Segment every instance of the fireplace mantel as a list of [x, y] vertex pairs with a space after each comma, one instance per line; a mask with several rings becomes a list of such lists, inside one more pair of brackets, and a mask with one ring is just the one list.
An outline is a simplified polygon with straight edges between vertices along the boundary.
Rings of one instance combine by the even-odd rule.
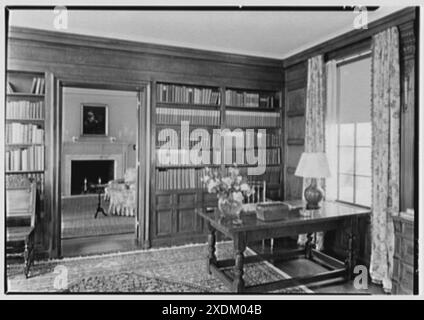
[[127, 157], [129, 143], [117, 142], [88, 140], [84, 141], [79, 140], [75, 142], [63, 142], [62, 159], [62, 195], [67, 196], [71, 195], [71, 162], [77, 160], [114, 160], [114, 179], [123, 177], [126, 169]]

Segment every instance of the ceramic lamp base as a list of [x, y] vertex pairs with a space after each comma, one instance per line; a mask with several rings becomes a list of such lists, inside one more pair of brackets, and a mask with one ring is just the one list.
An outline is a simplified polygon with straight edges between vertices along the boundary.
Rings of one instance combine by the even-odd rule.
[[307, 203], [306, 208], [306, 209], [311, 210], [318, 209], [320, 208], [319, 203], [322, 199], [323, 195], [322, 191], [318, 188], [316, 179], [314, 178], [313, 178], [310, 185], [306, 188], [304, 192], [304, 196]]

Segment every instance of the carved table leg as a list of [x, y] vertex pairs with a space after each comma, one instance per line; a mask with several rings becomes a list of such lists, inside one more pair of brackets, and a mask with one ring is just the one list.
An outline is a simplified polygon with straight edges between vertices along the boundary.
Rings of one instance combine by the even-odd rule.
[[243, 234], [238, 234], [234, 239], [234, 253], [235, 261], [234, 270], [233, 291], [237, 293], [243, 292], [245, 285], [243, 278], [244, 270], [244, 252], [246, 248], [246, 243]]
[[216, 264], [217, 262], [216, 253], [215, 255], [216, 249], [216, 230], [212, 227], [210, 223], [207, 224], [209, 232], [208, 239], [208, 250], [207, 267], [207, 271], [210, 275], [211, 274], [210, 265], [212, 264]]
[[311, 259], [312, 257], [312, 250], [314, 247], [314, 245], [312, 241], [313, 238], [312, 233], [308, 233], [307, 236], [307, 240], [305, 244], [305, 256], [307, 259]]
[[350, 228], [348, 236], [348, 241], [347, 258], [345, 262], [346, 270], [346, 276], [347, 280], [348, 280], [352, 279], [354, 267], [356, 266], [356, 242], [357, 232], [358, 222], [357, 217], [353, 217], [350, 222]]

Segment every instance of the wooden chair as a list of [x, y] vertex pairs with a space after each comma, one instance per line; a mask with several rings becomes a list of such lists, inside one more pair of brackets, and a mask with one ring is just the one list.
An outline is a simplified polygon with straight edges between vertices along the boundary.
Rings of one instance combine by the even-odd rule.
[[[255, 193], [249, 197], [245, 198], [245, 203], [252, 203], [252, 204], [261, 202], [265, 202], [267, 201], [266, 196], [266, 181], [252, 181], [248, 183], [255, 191]], [[273, 250], [274, 244], [274, 240], [272, 237], [270, 240], [270, 246], [272, 252]], [[265, 241], [267, 240], [262, 240], [262, 248], [264, 251], [265, 247]]]
[[7, 257], [19, 256], [23, 256], [24, 262], [24, 273], [27, 278], [29, 277], [29, 272], [34, 260], [35, 242], [35, 234], [37, 222], [36, 203], [36, 184], [25, 179], [17, 183], [6, 185], [6, 249]]

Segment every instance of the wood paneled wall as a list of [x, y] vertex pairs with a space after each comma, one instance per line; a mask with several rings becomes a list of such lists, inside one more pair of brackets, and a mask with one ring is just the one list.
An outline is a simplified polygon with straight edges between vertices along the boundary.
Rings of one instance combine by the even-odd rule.
[[302, 197], [302, 178], [294, 176], [294, 173], [301, 155], [304, 150], [305, 126], [306, 93], [307, 77], [307, 63], [303, 62], [292, 66], [285, 70], [285, 126], [284, 124], [286, 138], [285, 145], [285, 189], [284, 199], [289, 200], [298, 199]]
[[[58, 255], [59, 247], [60, 214], [56, 208], [60, 208], [60, 161], [60, 128], [61, 114], [56, 108], [59, 98], [56, 91], [59, 79], [64, 84], [83, 84], [88, 87], [95, 87], [99, 85], [105, 88], [122, 89], [136, 88], [144, 84], [160, 81], [190, 84], [251, 89], [282, 90], [283, 82], [283, 72], [281, 60], [166, 46], [47, 31], [13, 27], [8, 32], [7, 55], [7, 68], [11, 70], [23, 70], [45, 72], [48, 76], [48, 84], [46, 88], [46, 160], [46, 210], [43, 220], [43, 246], [49, 256], [54, 257]], [[201, 228], [201, 224], [191, 208], [180, 207], [178, 212], [193, 217], [186, 221]], [[176, 226], [183, 234], [190, 225], [184, 224]], [[161, 225], [159, 220], [158, 224], [163, 229], [155, 231], [162, 233], [170, 226]], [[150, 219], [162, 219], [158, 216]], [[155, 99], [155, 91], [151, 96]]]

